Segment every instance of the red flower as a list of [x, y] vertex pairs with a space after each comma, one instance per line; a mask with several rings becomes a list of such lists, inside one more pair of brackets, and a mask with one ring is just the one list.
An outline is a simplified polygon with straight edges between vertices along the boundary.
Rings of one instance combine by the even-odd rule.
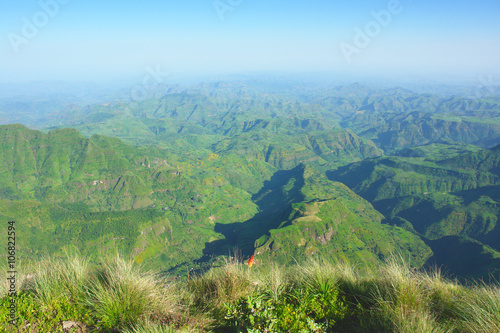
[[250, 259], [249, 258], [248, 263], [249, 269], [251, 268], [254, 262], [254, 255], [252, 255]]

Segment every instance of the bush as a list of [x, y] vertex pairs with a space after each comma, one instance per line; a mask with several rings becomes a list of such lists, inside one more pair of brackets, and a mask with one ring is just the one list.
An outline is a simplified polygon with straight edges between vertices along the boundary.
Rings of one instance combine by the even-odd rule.
[[241, 298], [234, 305], [230, 304], [226, 304], [227, 310], [224, 325], [239, 331], [270, 332], [325, 332], [330, 328], [334, 327], [336, 322], [345, 316], [347, 308], [338, 297], [338, 290], [333, 288], [324, 293], [319, 294], [312, 290], [308, 289], [292, 289], [277, 299], [269, 298], [267, 293], [254, 296], [249, 295]]

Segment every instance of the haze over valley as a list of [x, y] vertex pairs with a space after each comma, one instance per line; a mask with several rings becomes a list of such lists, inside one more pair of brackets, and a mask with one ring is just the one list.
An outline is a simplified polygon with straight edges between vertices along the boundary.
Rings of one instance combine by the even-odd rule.
[[[179, 330], [207, 332], [342, 332], [358, 326], [361, 332], [495, 331], [494, 316], [478, 325], [463, 308], [453, 305], [462, 289], [466, 299], [482, 292], [499, 307], [498, 280], [500, 276], [500, 32], [498, 1], [356, 1], [349, 3], [319, 1], [203, 1], [151, 3], [43, 0], [0, 3], [0, 220], [16, 225], [15, 259], [27, 282], [20, 283], [17, 312], [37, 332], [62, 331], [68, 321], [92, 331], [148, 332]], [[146, 307], [108, 306], [99, 293], [134, 283], [148, 278], [148, 295], [123, 297], [133, 302], [158, 297]], [[397, 285], [390, 270], [397, 266], [416, 285], [415, 294], [427, 299], [407, 301], [420, 310], [406, 310], [394, 293], [383, 288]], [[82, 273], [73, 289], [64, 274], [55, 279], [62, 287], [48, 294], [42, 278], [51, 271], [33, 266], [41, 262], [54, 262], [55, 272]], [[267, 282], [279, 266], [284, 287], [262, 291]], [[167, 297], [172, 283], [176, 286], [169, 307], [157, 300]], [[124, 283], [115, 273], [128, 271], [134, 277]], [[435, 293], [419, 279], [446, 289]], [[467, 287], [472, 280], [486, 283], [481, 288]], [[7, 304], [11, 295], [1, 292], [2, 302]], [[443, 275], [428, 273], [438, 266]]]

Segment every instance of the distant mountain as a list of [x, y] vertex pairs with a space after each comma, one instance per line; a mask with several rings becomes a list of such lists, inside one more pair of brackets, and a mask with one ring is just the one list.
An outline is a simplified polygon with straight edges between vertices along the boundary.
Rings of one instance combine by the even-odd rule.
[[[179, 85], [163, 86], [140, 99], [114, 98], [87, 105], [60, 100], [42, 101], [0, 100], [0, 121], [26, 120], [26, 124], [35, 123], [44, 131], [33, 131], [21, 125], [0, 126], [0, 212], [5, 218], [23, 221], [21, 246], [32, 259], [45, 255], [61, 255], [65, 249], [75, 248], [97, 260], [99, 253], [119, 251], [150, 267], [179, 270], [187, 265], [208, 266], [212, 259], [238, 248], [246, 257], [254, 253], [262, 259], [287, 263], [324, 255], [352, 260], [371, 267], [393, 252], [405, 255], [416, 268], [429, 263], [446, 264], [451, 273], [483, 277], [498, 269], [499, 244], [500, 132], [500, 98], [496, 96], [472, 99], [461, 96], [416, 93], [400, 87], [384, 89], [357, 83], [338, 87], [276, 80], [272, 82], [244, 79], [230, 82], [214, 82], [184, 87]], [[447, 247], [459, 244], [471, 250], [468, 263], [481, 263], [467, 271]], [[12, 111], [22, 110], [18, 118]]]
[[446, 142], [475, 144], [485, 148], [500, 144], [500, 99], [492, 97], [472, 99], [458, 96], [444, 97], [427, 93], [420, 94], [401, 88], [380, 89], [360, 84], [327, 88], [308, 85], [243, 81], [239, 82], [220, 82], [186, 87], [176, 86], [162, 87], [163, 97], [101, 103], [82, 107], [73, 105], [50, 115], [51, 121], [44, 126], [76, 127], [86, 136], [97, 134], [113, 136], [135, 144], [162, 144], [174, 135], [218, 135], [231, 136], [262, 130], [275, 134], [306, 133], [340, 127], [351, 130], [363, 138], [373, 140], [380, 149], [390, 152], [403, 148], [432, 143]]

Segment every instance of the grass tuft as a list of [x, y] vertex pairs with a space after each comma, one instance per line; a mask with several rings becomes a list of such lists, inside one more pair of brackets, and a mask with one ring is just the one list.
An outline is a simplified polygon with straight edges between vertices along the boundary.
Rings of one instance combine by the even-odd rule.
[[117, 257], [113, 260], [105, 263], [100, 267], [94, 271], [86, 289], [85, 304], [88, 307], [93, 308], [97, 317], [99, 317], [104, 327], [115, 328], [119, 328], [128, 327], [138, 320], [145, 319], [158, 314], [168, 315], [173, 310], [172, 305], [165, 299], [161, 285], [157, 282], [152, 274], [142, 273], [138, 267], [133, 265], [133, 261], [127, 261], [120, 257]]
[[500, 286], [475, 282], [467, 285], [446, 279], [439, 270], [425, 271], [413, 269], [401, 257], [392, 257], [372, 272], [361, 272], [347, 262], [334, 262], [326, 260], [312, 261], [291, 267], [262, 263], [250, 269], [238, 258], [227, 258], [216, 267], [200, 275], [190, 277], [187, 281], [167, 282], [152, 272], [145, 272], [133, 262], [117, 256], [98, 266], [78, 256], [70, 256], [64, 260], [47, 260], [32, 268], [33, 274], [24, 277], [17, 299], [18, 327], [7, 324], [9, 299], [3, 286], [0, 302], [0, 331], [11, 332], [20, 331], [20, 327], [29, 327], [30, 332], [62, 332], [62, 321], [74, 321], [84, 324], [89, 332], [159, 333], [172, 332], [386, 332], [408, 333], [413, 332], [435, 333], [456, 332], [472, 333], [500, 332]]

